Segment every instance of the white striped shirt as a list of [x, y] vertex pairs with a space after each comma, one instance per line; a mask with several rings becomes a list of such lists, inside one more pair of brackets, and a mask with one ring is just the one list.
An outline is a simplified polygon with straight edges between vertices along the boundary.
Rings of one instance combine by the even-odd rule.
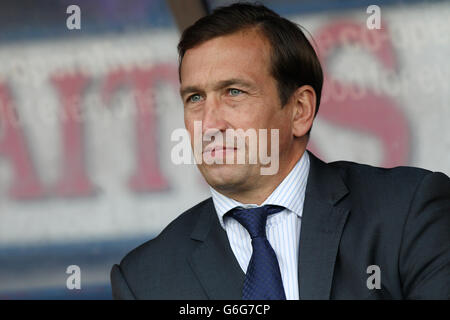
[[[268, 240], [276, 254], [280, 268], [285, 294], [288, 300], [299, 300], [298, 279], [298, 255], [301, 221], [306, 186], [309, 169], [309, 157], [306, 150], [302, 156], [291, 171], [272, 193], [260, 206], [268, 204], [283, 206], [285, 209], [277, 214], [270, 215], [267, 220], [266, 229], [266, 233]], [[236, 220], [228, 217], [223, 218], [228, 211], [236, 207], [250, 208], [258, 206], [255, 204], [244, 204], [225, 196], [214, 189], [210, 187], [215, 208], [221, 225], [226, 231], [233, 252], [242, 270], [246, 272], [251, 257], [252, 251], [251, 239], [247, 230]]]

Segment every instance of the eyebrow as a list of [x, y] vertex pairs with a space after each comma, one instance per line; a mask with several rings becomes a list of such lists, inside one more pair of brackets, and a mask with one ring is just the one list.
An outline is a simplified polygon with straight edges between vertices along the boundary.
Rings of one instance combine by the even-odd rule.
[[[249, 82], [245, 80], [237, 78], [233, 78], [229, 79], [220, 81], [214, 86], [214, 90], [219, 90], [229, 86], [236, 85], [237, 85], [250, 89], [254, 88], [254, 86]], [[203, 91], [200, 87], [196, 86], [188, 86], [180, 88], [180, 93], [181, 97], [183, 97], [189, 93], [196, 92], [201, 92]]]

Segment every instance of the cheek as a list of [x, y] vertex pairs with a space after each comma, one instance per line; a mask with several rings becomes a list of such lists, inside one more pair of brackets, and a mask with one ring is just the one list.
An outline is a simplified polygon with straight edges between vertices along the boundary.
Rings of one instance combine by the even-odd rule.
[[194, 126], [194, 122], [197, 121], [201, 120], [196, 113], [189, 110], [185, 110], [184, 113], [184, 122], [186, 129], [192, 128], [193, 130]]
[[288, 146], [293, 138], [292, 127], [290, 120], [290, 119], [287, 115], [283, 113], [278, 117], [274, 117], [275, 119], [274, 118], [273, 128], [277, 128], [278, 129], [279, 141], [280, 150], [284, 147]]
[[192, 119], [186, 118], [186, 116], [185, 115], [184, 121], [185, 127], [191, 138], [191, 142], [193, 141], [192, 139], [194, 136], [194, 128], [195, 128], [194, 124], [194, 120]]
[[267, 129], [271, 127], [271, 116], [267, 109], [263, 104], [256, 102], [250, 103], [245, 106], [245, 108], [240, 108], [240, 110], [236, 110], [235, 114], [232, 115], [236, 123], [239, 123], [241, 128], [246, 129], [250, 128], [259, 129]]

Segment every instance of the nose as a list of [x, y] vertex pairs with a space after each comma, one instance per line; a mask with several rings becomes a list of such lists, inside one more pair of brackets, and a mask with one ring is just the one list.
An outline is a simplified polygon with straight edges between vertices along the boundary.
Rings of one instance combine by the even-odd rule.
[[202, 121], [202, 134], [205, 135], [209, 134], [213, 134], [218, 131], [225, 131], [227, 127], [227, 123], [224, 118], [223, 108], [221, 108], [220, 102], [218, 98], [213, 96], [209, 96], [211, 97], [207, 97], [204, 106], [204, 111]]

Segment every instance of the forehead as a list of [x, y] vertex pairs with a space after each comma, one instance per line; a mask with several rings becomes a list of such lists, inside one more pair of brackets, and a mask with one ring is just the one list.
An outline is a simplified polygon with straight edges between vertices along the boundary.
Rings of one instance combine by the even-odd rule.
[[269, 76], [270, 78], [270, 43], [260, 32], [254, 29], [248, 29], [228, 35], [214, 38], [186, 51], [182, 61], [181, 70], [181, 82], [182, 86], [189, 85], [205, 85], [217, 81], [222, 81], [231, 78], [239, 78], [256, 81]]

